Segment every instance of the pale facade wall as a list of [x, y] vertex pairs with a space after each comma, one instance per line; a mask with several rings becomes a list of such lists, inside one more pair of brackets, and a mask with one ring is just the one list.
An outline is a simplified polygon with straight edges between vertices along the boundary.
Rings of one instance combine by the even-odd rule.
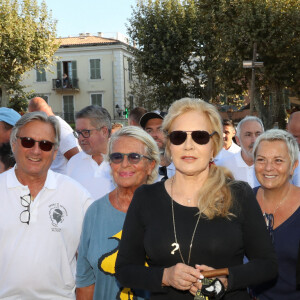
[[[24, 79], [22, 83], [27, 86], [26, 91], [33, 91], [37, 94], [42, 94], [48, 96], [48, 102], [54, 112], [63, 116], [64, 111], [63, 102], [63, 96], [73, 96], [74, 112], [76, 112], [88, 105], [91, 105], [91, 94], [102, 94], [102, 106], [106, 108], [114, 119], [120, 118], [115, 105], [118, 105], [120, 110], [124, 111], [129, 104], [125, 99], [130, 93], [130, 84], [128, 70], [128, 59], [130, 55], [127, 50], [127, 46], [123, 44], [118, 45], [90, 46], [81, 47], [59, 48], [55, 55], [59, 61], [76, 61], [77, 68], [77, 74], [79, 90], [64, 89], [57, 91], [52, 89], [52, 80], [57, 79], [57, 64], [51, 66], [49, 71], [46, 72], [46, 82], [37, 82], [37, 74], [36, 70], [32, 70], [24, 75]], [[90, 79], [90, 59], [100, 59], [101, 79]], [[120, 119], [124, 118], [122, 113]]]

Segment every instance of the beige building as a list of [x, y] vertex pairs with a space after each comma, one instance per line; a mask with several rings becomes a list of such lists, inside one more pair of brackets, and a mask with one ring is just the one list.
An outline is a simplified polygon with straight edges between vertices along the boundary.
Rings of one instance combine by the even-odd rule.
[[129, 110], [133, 105], [133, 98], [130, 94], [130, 82], [132, 79], [132, 65], [131, 61], [132, 57], [128, 50], [128, 46], [126, 38], [120, 34], [116, 34], [115, 38], [106, 38], [100, 33], [96, 36], [88, 34], [81, 34], [77, 37], [60, 38], [60, 46], [55, 55], [57, 59], [55, 66], [50, 66], [50, 70], [40, 69], [41, 70], [34, 69], [24, 75], [23, 84], [27, 86], [27, 91], [33, 90], [34, 93], [44, 98], [52, 108], [56, 115], [61, 115], [67, 122], [73, 122], [75, 113], [84, 107], [93, 104], [97, 104], [107, 109], [111, 115], [113, 119], [124, 119], [123, 113], [127, 107]]

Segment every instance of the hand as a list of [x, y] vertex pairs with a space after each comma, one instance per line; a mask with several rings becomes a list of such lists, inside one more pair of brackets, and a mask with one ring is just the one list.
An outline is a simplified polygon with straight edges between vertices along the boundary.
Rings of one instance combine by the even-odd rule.
[[[206, 265], [195, 265], [195, 268], [201, 272], [204, 271], [216, 270], [215, 269]], [[218, 278], [223, 284], [225, 288], [226, 291], [228, 285], [228, 281], [227, 276], [223, 275], [225, 276], [219, 276]]]
[[190, 289], [189, 290], [190, 294], [191, 293], [194, 297], [199, 289], [201, 290], [202, 286], [202, 283], [200, 278], [199, 280], [196, 281], [198, 282], [193, 283]]
[[192, 286], [192, 285], [198, 281], [198, 279], [203, 278], [203, 277], [200, 273], [200, 271], [192, 267], [186, 265], [182, 263], [179, 263], [174, 266], [167, 268], [165, 268], [163, 273], [162, 284], [166, 286], [171, 286], [177, 289], [182, 290], [189, 290]]

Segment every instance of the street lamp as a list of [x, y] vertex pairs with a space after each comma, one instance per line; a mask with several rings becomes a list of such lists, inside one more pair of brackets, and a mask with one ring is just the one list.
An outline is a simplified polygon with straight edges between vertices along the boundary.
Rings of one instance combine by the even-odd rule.
[[243, 61], [243, 68], [252, 68], [251, 88], [250, 95], [250, 115], [253, 115], [254, 105], [255, 87], [255, 68], [262, 68], [263, 66], [263, 62], [256, 62], [257, 50], [257, 43], [254, 43], [253, 46], [253, 59], [250, 61]]

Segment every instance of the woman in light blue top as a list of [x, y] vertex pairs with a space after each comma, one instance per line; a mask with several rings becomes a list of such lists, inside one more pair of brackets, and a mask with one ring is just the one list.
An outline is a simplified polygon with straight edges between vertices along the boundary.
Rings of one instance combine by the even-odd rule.
[[143, 184], [148, 184], [153, 182], [157, 176], [158, 172], [159, 156], [159, 151], [155, 142], [149, 134], [137, 127], [129, 126], [123, 128], [112, 135], [108, 145], [108, 151], [107, 158], [110, 163], [113, 178], [116, 184], [116, 189], [93, 203], [89, 208], [84, 219], [83, 228], [78, 253], [77, 272], [76, 277], [77, 293], [77, 300], [98, 299], [96, 300], [119, 299], [133, 299], [134, 296], [140, 299], [146, 298], [146, 292], [134, 290], [119, 285], [115, 277], [115, 263], [118, 251], [119, 244], [122, 234], [122, 229], [126, 213], [132, 199], [134, 191]]

